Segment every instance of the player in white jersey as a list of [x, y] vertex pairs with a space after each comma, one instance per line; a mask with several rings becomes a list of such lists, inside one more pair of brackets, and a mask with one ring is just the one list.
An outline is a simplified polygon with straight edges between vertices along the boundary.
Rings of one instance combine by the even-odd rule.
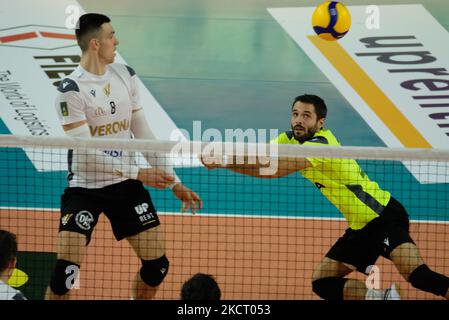
[[[68, 150], [69, 184], [61, 198], [61, 217], [59, 229], [57, 262], [46, 295], [47, 299], [67, 298], [71, 286], [67, 278], [74, 275], [67, 270], [78, 271], [94, 228], [102, 212], [109, 218], [116, 240], [127, 239], [142, 262], [142, 267], [135, 277], [132, 287], [132, 299], [152, 299], [168, 271], [169, 262], [165, 255], [164, 235], [149, 193], [143, 185], [161, 189], [172, 188], [174, 195], [183, 202], [183, 211], [192, 208], [193, 213], [202, 206], [202, 201], [196, 193], [183, 185], [164, 156], [152, 153], [143, 153], [151, 168], [140, 168], [136, 165], [133, 153], [116, 150]], [[74, 137], [120, 138], [127, 139], [136, 138], [151, 139], [155, 138], [145, 118], [144, 112], [139, 104], [138, 80], [134, 70], [125, 65], [113, 63], [118, 42], [109, 18], [100, 14], [85, 14], [79, 18], [76, 33], [77, 40], [82, 52], [80, 66], [70, 75], [61, 81], [56, 102], [56, 108], [63, 128], [68, 135]]]
[[[80, 66], [70, 75], [62, 81], [59, 89], [60, 93], [56, 101], [56, 107], [62, 125], [68, 125], [82, 121], [86, 121], [91, 135], [95, 137], [130, 139], [132, 137], [131, 124], [133, 113], [144, 113], [139, 105], [137, 87], [137, 77], [132, 69], [122, 64], [110, 64], [105, 66], [105, 74], [97, 75], [89, 72]], [[90, 159], [85, 159], [85, 150], [79, 153], [75, 149], [69, 153], [69, 187], [99, 188], [131, 178], [137, 178], [138, 168], [135, 163], [133, 153], [117, 150], [105, 150], [106, 155], [101, 153], [95, 154], [96, 158]], [[100, 170], [92, 170], [90, 162], [96, 163]], [[109, 161], [110, 169], [104, 171], [105, 161]]]
[[0, 300], [27, 300], [24, 296], [19, 290], [15, 289], [7, 284], [15, 268], [17, 260], [17, 250], [18, 252], [16, 236], [12, 233], [5, 230], [0, 230]]
[[[58, 115], [63, 126], [86, 120], [91, 136], [102, 138], [121, 138], [128, 139], [132, 138], [131, 125], [133, 119], [133, 126], [137, 116], [139, 122], [145, 121], [143, 110], [139, 105], [137, 76], [130, 67], [120, 64], [110, 64], [105, 66], [105, 73], [101, 75], [92, 74], [80, 66], [70, 75], [61, 82], [59, 89], [60, 93], [57, 98], [56, 105]], [[134, 153], [118, 150], [104, 150], [105, 155], [101, 152], [93, 153], [87, 156], [84, 150], [79, 153], [75, 150], [69, 150], [69, 187], [99, 188], [131, 178], [136, 179], [139, 170], [134, 161]], [[174, 175], [173, 169], [169, 166], [163, 169]], [[153, 155], [147, 155], [150, 161], [157, 160]], [[155, 138], [150, 131], [146, 138]]]

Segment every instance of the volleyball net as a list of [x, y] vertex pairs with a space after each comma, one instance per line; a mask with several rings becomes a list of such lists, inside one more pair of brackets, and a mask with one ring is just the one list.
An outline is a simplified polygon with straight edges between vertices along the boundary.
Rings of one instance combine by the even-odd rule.
[[[169, 271], [156, 295], [156, 299], [179, 299], [182, 283], [198, 272], [213, 275], [220, 286], [223, 299], [295, 299], [319, 299], [312, 291], [312, 274], [333, 244], [343, 235], [349, 224], [357, 230], [382, 211], [386, 195], [374, 190], [375, 186], [365, 184], [367, 177], [402, 203], [410, 217], [410, 233], [424, 260], [434, 271], [449, 275], [449, 150], [281, 145], [136, 140], [55, 138], [0, 135], [0, 228], [17, 234], [18, 248], [17, 265], [9, 284], [20, 290], [30, 299], [43, 299], [57, 259], [58, 227], [72, 219], [82, 229], [93, 228], [92, 215], [87, 209], [61, 216], [61, 197], [68, 185], [68, 176], [81, 185], [96, 189], [125, 180], [129, 170], [119, 164], [135, 162], [142, 169], [152, 162], [161, 169], [169, 162], [182, 183], [200, 196], [203, 206], [194, 214], [181, 211], [181, 202], [170, 188], [162, 189], [147, 187], [164, 231], [166, 257], [170, 260]], [[116, 241], [107, 213], [118, 214], [128, 198], [126, 190], [115, 199], [85, 196], [98, 205], [100, 214], [77, 277], [72, 280], [71, 299], [130, 299], [133, 278], [142, 264], [127, 239]], [[439, 299], [433, 295], [419, 291], [406, 283], [389, 260], [380, 257], [366, 275], [355, 271], [348, 276], [365, 282], [368, 287], [387, 288], [393, 283], [400, 284], [403, 299]], [[262, 168], [252, 170], [252, 176], [225, 169], [206, 169], [200, 159], [211, 164], [249, 163], [254, 165], [263, 164]], [[320, 169], [317, 173], [307, 169], [300, 173], [276, 176], [285, 161], [291, 161], [293, 167], [304, 157]], [[152, 219], [146, 216], [149, 210], [137, 202], [133, 207], [142, 225]], [[356, 213], [358, 218], [348, 221], [329, 199], [339, 202], [341, 211]], [[350, 178], [355, 164], [349, 159], [354, 159], [360, 167], [359, 179]], [[349, 180], [344, 189], [328, 186]]]

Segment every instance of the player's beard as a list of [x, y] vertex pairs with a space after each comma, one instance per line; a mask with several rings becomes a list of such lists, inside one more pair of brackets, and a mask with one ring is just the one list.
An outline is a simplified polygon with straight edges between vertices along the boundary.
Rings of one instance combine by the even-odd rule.
[[[308, 140], [312, 138], [319, 129], [318, 128], [318, 122], [316, 122], [316, 124], [314, 126], [307, 128], [298, 125], [294, 126], [292, 126], [292, 131], [295, 138], [297, 140], [301, 143], [303, 143]], [[297, 130], [298, 129], [303, 129], [300, 131], [302, 132], [298, 134], [295, 130]]]

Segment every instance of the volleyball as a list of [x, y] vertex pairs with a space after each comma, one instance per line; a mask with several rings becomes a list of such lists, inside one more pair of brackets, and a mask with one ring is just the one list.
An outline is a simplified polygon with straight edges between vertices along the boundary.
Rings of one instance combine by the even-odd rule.
[[349, 30], [351, 23], [351, 16], [349, 11], [342, 3], [335, 1], [327, 1], [327, 2], [320, 4], [315, 10], [312, 16], [312, 25], [314, 30], [319, 37], [326, 40], [332, 41], [337, 40], [341, 38], [346, 35]]

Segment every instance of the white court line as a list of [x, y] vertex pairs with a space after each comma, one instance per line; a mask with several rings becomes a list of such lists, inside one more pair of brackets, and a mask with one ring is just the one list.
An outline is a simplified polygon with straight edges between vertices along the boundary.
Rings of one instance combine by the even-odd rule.
[[[312, 217], [294, 216], [272, 215], [252, 215], [236, 214], [228, 213], [230, 214], [218, 213], [198, 213], [194, 216], [217, 217], [221, 217], [244, 218], [262, 218], [289, 219], [315, 220], [338, 221], [345, 221], [345, 218], [327, 217]], [[59, 209], [49, 208], [40, 208], [18, 207], [0, 207], [0, 211], [3, 210], [9, 210], [32, 211], [50, 211], [59, 212]], [[445, 224], [449, 224], [449, 219], [448, 221], [440, 220], [423, 220], [413, 219], [409, 222], [418, 223], [424, 223]], [[192, 215], [191, 213], [171, 212], [157, 211], [157, 215]]]

